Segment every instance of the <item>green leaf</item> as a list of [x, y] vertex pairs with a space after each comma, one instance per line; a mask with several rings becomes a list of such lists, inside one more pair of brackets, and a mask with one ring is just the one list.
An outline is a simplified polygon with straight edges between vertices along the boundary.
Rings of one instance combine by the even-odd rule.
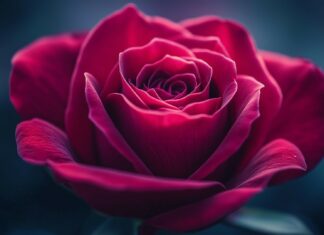
[[234, 226], [266, 234], [294, 235], [314, 235], [299, 218], [293, 215], [284, 213], [277, 212], [258, 209], [250, 208], [244, 208], [240, 210], [227, 217], [225, 221]]

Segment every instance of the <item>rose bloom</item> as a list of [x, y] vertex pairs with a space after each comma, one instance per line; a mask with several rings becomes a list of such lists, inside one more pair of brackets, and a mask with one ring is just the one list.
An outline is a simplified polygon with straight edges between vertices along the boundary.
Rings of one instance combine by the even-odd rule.
[[160, 228], [176, 231], [189, 231], [211, 225], [242, 206], [252, 197], [271, 184], [280, 183], [301, 175], [315, 166], [324, 156], [324, 75], [319, 69], [308, 61], [257, 50], [250, 35], [245, 28], [235, 22], [214, 17], [195, 18], [175, 23], [163, 18], [146, 16], [131, 4], [104, 19], [87, 33], [58, 35], [39, 39], [17, 53], [12, 60], [13, 65], [10, 86], [11, 101], [24, 121], [17, 126], [16, 137], [19, 155], [27, 162], [48, 167], [57, 180], [73, 191], [98, 211], [109, 215], [130, 217], [142, 219], [142, 228]]

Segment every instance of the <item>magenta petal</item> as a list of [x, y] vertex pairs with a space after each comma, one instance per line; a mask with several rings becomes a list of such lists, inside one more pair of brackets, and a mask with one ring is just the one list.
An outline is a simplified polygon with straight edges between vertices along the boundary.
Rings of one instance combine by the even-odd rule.
[[192, 33], [203, 36], [215, 36], [219, 37], [229, 54], [230, 58], [234, 60], [237, 66], [238, 74], [248, 75], [253, 77], [265, 86], [260, 97], [260, 117], [253, 126], [250, 136], [246, 145], [249, 152], [247, 153], [252, 157], [257, 151], [265, 139], [274, 117], [280, 109], [282, 98], [281, 90], [277, 83], [268, 71], [263, 61], [258, 54], [252, 38], [244, 27], [235, 22], [214, 17], [199, 17], [201, 18], [190, 19], [182, 22], [182, 25], [188, 29]]
[[211, 82], [217, 90], [219, 96], [223, 97], [224, 101], [224, 102], [230, 98], [225, 95], [225, 94], [227, 90], [231, 85], [236, 78], [237, 75], [236, 70], [236, 66], [235, 62], [221, 54], [214, 52], [206, 50], [199, 49], [195, 49], [194, 52], [197, 57], [202, 60], [209, 64], [212, 67], [213, 71]]
[[238, 188], [219, 193], [215, 195], [204, 200], [181, 207], [145, 220], [144, 224], [154, 227], [166, 229], [179, 232], [185, 232], [202, 228], [213, 224], [217, 222], [225, 216], [233, 212], [238, 209], [242, 206], [252, 197], [258, 193], [263, 190], [260, 188]]
[[136, 171], [143, 174], [151, 174], [149, 169], [145, 165], [129, 146], [116, 128], [106, 111], [102, 103], [98, 94], [98, 85], [97, 85], [94, 77], [90, 74], [86, 74], [86, 87], [85, 92], [87, 101], [89, 108], [89, 118], [92, 122], [97, 130], [101, 132], [105, 137], [107, 142], [105, 144], [109, 145], [113, 148], [122, 156], [128, 160], [133, 166]]
[[276, 139], [265, 146], [253, 157], [245, 168], [239, 170], [239, 174], [236, 176], [232, 183], [233, 186], [238, 187], [265, 187], [274, 176], [281, 181], [285, 181], [297, 172], [306, 171], [307, 167], [303, 156], [299, 149], [293, 144], [283, 139]]
[[175, 177], [187, 177], [200, 165], [207, 159], [217, 146], [224, 135], [224, 132], [227, 127], [227, 109], [220, 109], [212, 115], [200, 114], [192, 116], [180, 111], [169, 110], [159, 111], [142, 109], [136, 106], [132, 103], [122, 94], [111, 94], [106, 101], [106, 107], [110, 116], [125, 139], [143, 161], [149, 166], [153, 173], [160, 176]]
[[169, 21], [158, 17], [149, 17], [138, 11], [134, 5], [128, 5], [123, 9], [102, 20], [99, 24], [90, 31], [84, 43], [79, 55], [77, 65], [74, 71], [71, 86], [71, 91], [65, 118], [65, 124], [69, 138], [79, 157], [83, 161], [88, 162], [95, 152], [94, 133], [90, 122], [87, 116], [88, 109], [84, 93], [84, 73], [87, 72], [95, 76], [102, 87], [111, 71], [118, 61], [118, 57], [119, 53], [130, 47], [137, 46], [141, 46], [147, 43], [155, 37], [168, 38], [181, 35], [188, 32], [180, 26]]
[[138, 217], [142, 218], [166, 211], [172, 208], [199, 200], [203, 199], [218, 192], [223, 189], [222, 183], [214, 182], [202, 182], [186, 180], [165, 179], [161, 178], [144, 176], [123, 172], [78, 164], [73, 162], [69, 163], [62, 163], [50, 162], [49, 164], [56, 177], [62, 182], [66, 184], [93, 207], [99, 211], [110, 215]]
[[141, 69], [147, 64], [151, 64], [160, 60], [167, 55], [181, 57], [189, 56], [188, 57], [194, 56], [192, 52], [185, 47], [172, 41], [167, 40], [159, 38], [154, 38], [153, 40], [144, 46], [138, 47], [132, 47], [119, 54], [119, 59], [120, 71], [122, 75], [127, 81], [131, 80], [135, 80]]
[[228, 56], [228, 53], [219, 38], [214, 36], [203, 36], [193, 35], [189, 35], [187, 36], [183, 36], [175, 39], [175, 41], [191, 49], [206, 49], [223, 54], [223, 55]]
[[30, 163], [40, 165], [45, 165], [48, 160], [59, 162], [65, 162], [72, 161], [73, 155], [69, 146], [68, 141], [66, 134], [59, 129], [53, 125], [45, 121], [38, 119], [31, 119], [33, 120], [21, 122], [16, 129], [16, 137], [18, 153], [24, 160]]
[[85, 37], [83, 34], [67, 34], [56, 36], [43, 38], [32, 43], [32, 44], [16, 53], [12, 60], [13, 67], [11, 75], [10, 86], [10, 97], [13, 104], [18, 112], [24, 119], [28, 119], [36, 117], [44, 119], [62, 128], [64, 127], [64, 113], [67, 103], [70, 84], [72, 74], [81, 45]]
[[260, 91], [263, 86], [258, 82], [252, 78], [247, 76], [238, 76], [237, 80], [238, 84], [238, 89], [231, 104], [233, 109], [232, 115], [236, 118], [230, 129], [218, 147], [197, 171], [193, 173], [190, 178], [197, 179], [201, 179], [206, 177], [215, 171], [217, 167], [228, 159], [238, 150], [249, 135], [251, 129], [252, 123], [260, 116], [259, 109], [259, 103]]
[[[158, 79], [159, 73], [163, 73], [169, 76], [164, 79], [168, 79], [171, 76], [176, 75], [182, 73], [191, 73], [199, 77], [199, 71], [196, 64], [194, 62], [182, 58], [177, 56], [172, 56], [167, 54], [158, 60], [153, 63], [146, 64], [141, 67], [140, 71], [137, 71], [136, 76], [136, 86], [139, 87], [146, 85], [152, 88], [155, 81]], [[127, 81], [127, 73], [128, 72], [124, 73], [124, 77]], [[129, 74], [128, 77], [132, 77]]]
[[268, 140], [279, 138], [287, 139], [299, 147], [305, 157], [309, 170], [316, 166], [319, 161], [323, 159], [324, 155], [324, 143], [323, 139], [324, 133], [324, 74], [314, 65], [308, 61], [300, 59], [295, 59], [273, 53], [266, 52], [261, 54], [269, 70], [277, 81], [282, 90], [283, 96], [283, 103], [279, 113], [271, 126], [271, 131], [268, 137]]
[[195, 102], [188, 105], [183, 109], [183, 112], [185, 112], [191, 115], [198, 115], [203, 113], [204, 114], [212, 115], [213, 114], [221, 107], [222, 103], [222, 99], [220, 98], [211, 98], [204, 101], [199, 102]]

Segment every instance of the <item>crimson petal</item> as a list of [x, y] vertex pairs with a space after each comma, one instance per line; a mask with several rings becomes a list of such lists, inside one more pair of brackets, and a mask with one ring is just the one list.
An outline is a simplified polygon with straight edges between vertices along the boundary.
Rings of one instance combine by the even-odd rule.
[[234, 187], [264, 187], [268, 184], [270, 180], [274, 180], [274, 176], [281, 181], [285, 181], [296, 174], [296, 172], [301, 172], [306, 171], [307, 167], [302, 153], [295, 145], [288, 141], [283, 139], [276, 139], [269, 143], [261, 149], [259, 151], [244, 168], [240, 170], [238, 175], [234, 178], [230, 184]]
[[144, 221], [144, 226], [149, 226], [180, 232], [185, 232], [203, 228], [211, 225], [217, 222], [225, 216], [233, 212], [238, 209], [242, 206], [251, 198], [262, 190], [262, 188], [238, 188], [219, 193], [213, 196], [201, 201], [187, 205], [153, 217], [148, 219]]
[[40, 39], [16, 53], [12, 60], [13, 67], [11, 75], [10, 86], [10, 97], [13, 104], [18, 112], [24, 119], [28, 119], [36, 117], [47, 120], [62, 128], [64, 127], [64, 114], [67, 103], [71, 78], [76, 61], [81, 45], [85, 38], [85, 34], [64, 34], [66, 35], [53, 36]]
[[44, 165], [50, 160], [58, 162], [68, 162], [72, 161], [74, 155], [71, 150], [65, 133], [46, 121], [36, 118], [29, 121], [22, 122], [17, 126], [16, 131], [16, 135], [17, 147], [19, 156], [29, 163], [39, 165]]
[[194, 35], [191, 35], [187, 36], [183, 36], [175, 39], [175, 41], [191, 49], [206, 49], [223, 54], [223, 55], [228, 56], [228, 53], [225, 48], [221, 41], [218, 37], [212, 36], [202, 36]]
[[206, 177], [213, 173], [217, 168], [221, 164], [230, 158], [241, 146], [248, 136], [250, 132], [252, 124], [260, 115], [259, 110], [259, 103], [260, 91], [263, 86], [258, 82], [254, 79], [250, 77], [241, 75], [237, 77], [238, 89], [232, 103], [234, 112], [232, 115], [236, 118], [230, 129], [227, 133], [218, 147], [211, 155], [207, 161], [194, 172], [191, 176], [191, 178], [196, 179], [201, 179]]
[[[219, 142], [223, 137], [226, 126], [227, 108], [220, 109], [212, 115], [203, 114], [193, 115], [189, 115], [181, 111], [167, 110], [163, 112], [159, 111], [143, 109], [138, 107], [131, 102], [122, 94], [113, 93], [108, 96], [106, 100], [106, 107], [110, 116], [128, 143], [150, 168], [154, 174], [162, 176], [173, 177], [188, 177], [212, 152], [217, 146]], [[236, 92], [234, 88], [232, 92]]]
[[136, 171], [143, 174], [151, 174], [151, 172], [129, 146], [116, 128], [111, 119], [107, 113], [102, 103], [98, 94], [98, 84], [96, 84], [95, 78], [89, 74], [85, 74], [86, 80], [86, 85], [85, 94], [89, 108], [89, 118], [94, 125], [96, 130], [102, 133], [106, 139], [105, 145], [111, 146], [110, 149], [114, 149], [123, 157], [127, 159], [133, 166]]
[[120, 53], [119, 58], [120, 71], [122, 75], [127, 81], [131, 80], [135, 80], [140, 71], [143, 67], [143, 66], [147, 64], [151, 64], [160, 60], [167, 55], [181, 57], [190, 56], [188, 57], [194, 56], [192, 52], [185, 47], [180, 44], [167, 40], [159, 38], [155, 38], [147, 44], [143, 46], [139, 47], [131, 47]]
[[324, 130], [324, 74], [314, 65], [308, 61], [300, 59], [294, 59], [278, 54], [266, 52], [261, 54], [264, 59], [269, 70], [281, 87], [283, 95], [283, 104], [271, 127], [271, 131], [268, 137], [268, 140], [279, 138], [287, 139], [298, 146], [304, 155], [309, 169], [314, 168], [319, 161], [323, 159], [324, 155], [324, 141], [323, 143]]

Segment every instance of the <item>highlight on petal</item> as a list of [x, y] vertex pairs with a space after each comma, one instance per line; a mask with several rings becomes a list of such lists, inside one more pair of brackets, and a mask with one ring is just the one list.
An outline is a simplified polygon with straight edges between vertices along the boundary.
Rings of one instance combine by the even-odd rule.
[[234, 123], [229, 124], [230, 128], [222, 140], [220, 144], [217, 148], [203, 164], [189, 177], [195, 179], [202, 179], [208, 176], [218, 169], [217, 168], [227, 160], [240, 148], [249, 135], [253, 122], [260, 116], [259, 107], [260, 90], [264, 86], [258, 82], [254, 79], [250, 77], [246, 76], [238, 76], [237, 79], [238, 85], [238, 89], [231, 104], [233, 108], [233, 113], [231, 114], [234, 118]]
[[188, 33], [185, 29], [178, 25], [160, 17], [150, 17], [143, 14], [133, 5], [129, 5], [121, 10], [104, 19], [95, 27], [90, 31], [84, 43], [79, 55], [77, 65], [74, 71], [72, 80], [69, 100], [65, 118], [65, 124], [67, 132], [73, 146], [78, 154], [79, 159], [84, 162], [89, 162], [91, 157], [94, 153], [95, 146], [92, 127], [87, 115], [88, 109], [84, 93], [84, 73], [87, 72], [93, 75], [97, 78], [101, 87], [111, 71], [116, 64], [118, 60], [119, 53], [131, 47], [144, 45], [155, 37], [168, 38], [177, 36]]
[[227, 53], [226, 49], [219, 38], [215, 36], [207, 36], [191, 35], [187, 35], [189, 36], [184, 36], [177, 38], [173, 39], [177, 42], [191, 49], [206, 49], [211, 51], [214, 52], [220, 53], [226, 56], [228, 56], [228, 51]]
[[244, 168], [240, 167], [238, 171], [239, 172], [237, 176], [235, 176], [231, 183], [233, 187], [264, 187], [275, 177], [281, 181], [285, 181], [295, 174], [297, 172], [306, 171], [307, 167], [303, 155], [300, 151], [295, 145], [288, 141], [283, 139], [276, 139], [271, 142], [262, 148], [251, 160]]
[[279, 112], [271, 126], [271, 130], [268, 136], [268, 141], [278, 138], [283, 138], [288, 140], [295, 144], [300, 149], [304, 156], [309, 170], [313, 169], [324, 157], [324, 140], [323, 142], [324, 131], [324, 73], [318, 68], [310, 62], [302, 59], [292, 58], [274, 53], [264, 52], [260, 54], [265, 61], [266, 65], [270, 72], [277, 81], [283, 93], [283, 104]]
[[203, 113], [204, 114], [212, 115], [221, 107], [222, 103], [222, 98], [211, 98], [204, 101], [199, 102], [195, 102], [188, 105], [182, 111], [191, 115], [198, 115]]
[[28, 119], [36, 117], [44, 119], [62, 128], [64, 127], [64, 113], [67, 103], [70, 84], [72, 74], [81, 45], [85, 39], [85, 34], [64, 34], [64, 35], [45, 37], [34, 42], [25, 48], [16, 53], [12, 60], [12, 69], [10, 81], [10, 98], [15, 108], [23, 119]]
[[59, 129], [53, 125], [47, 122], [36, 118], [31, 120], [22, 122], [17, 126], [16, 131], [16, 137], [18, 153], [21, 158], [30, 163], [40, 165], [44, 165], [50, 160], [58, 162], [65, 162], [72, 161], [73, 157], [73, 153], [71, 151], [66, 134]]

